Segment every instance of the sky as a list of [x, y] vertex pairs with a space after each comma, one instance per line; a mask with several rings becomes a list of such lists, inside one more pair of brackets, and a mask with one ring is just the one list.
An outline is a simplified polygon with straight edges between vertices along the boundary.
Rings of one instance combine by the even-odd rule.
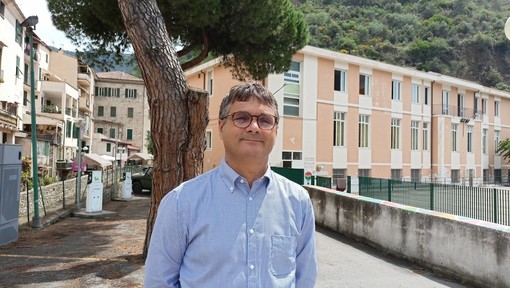
[[72, 44], [70, 40], [66, 38], [64, 33], [56, 29], [53, 25], [51, 20], [51, 16], [48, 10], [46, 0], [14, 0], [20, 8], [25, 17], [28, 17], [34, 15], [38, 16], [39, 22], [36, 26], [35, 33], [48, 45], [66, 50], [74, 51], [76, 48], [76, 46]]

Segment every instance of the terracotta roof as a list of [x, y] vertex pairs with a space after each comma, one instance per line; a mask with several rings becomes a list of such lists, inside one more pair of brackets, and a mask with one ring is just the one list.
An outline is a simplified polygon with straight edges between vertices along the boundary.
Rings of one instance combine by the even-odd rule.
[[132, 80], [141, 81], [142, 79], [129, 74], [122, 71], [111, 71], [109, 72], [97, 72], [96, 74], [98, 78], [118, 79], [125, 80]]

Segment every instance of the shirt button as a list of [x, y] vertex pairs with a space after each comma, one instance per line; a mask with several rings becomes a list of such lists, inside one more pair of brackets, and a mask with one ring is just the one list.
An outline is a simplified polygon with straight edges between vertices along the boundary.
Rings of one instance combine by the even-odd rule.
[[232, 191], [235, 189], [232, 187], [230, 187], [229, 190]]
[[253, 228], [252, 230], [251, 228], [249, 231], [250, 234], [253, 234], [254, 232]]
[[240, 182], [243, 183], [245, 182], [244, 179], [241, 179]]
[[251, 197], [249, 197], [249, 201], [252, 201], [254, 199]]
[[255, 268], [254, 265], [250, 265], [249, 269], [250, 267], [250, 270], [253, 270]]

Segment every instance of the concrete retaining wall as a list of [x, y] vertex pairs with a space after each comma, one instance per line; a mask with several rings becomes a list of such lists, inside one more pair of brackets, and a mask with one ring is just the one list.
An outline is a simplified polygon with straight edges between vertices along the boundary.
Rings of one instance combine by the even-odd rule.
[[458, 216], [403, 205], [341, 192], [325, 188], [313, 186], [306, 186], [313, 203], [317, 225], [323, 226], [373, 246], [381, 250], [410, 260], [465, 282], [484, 287], [510, 287], [510, 227]]

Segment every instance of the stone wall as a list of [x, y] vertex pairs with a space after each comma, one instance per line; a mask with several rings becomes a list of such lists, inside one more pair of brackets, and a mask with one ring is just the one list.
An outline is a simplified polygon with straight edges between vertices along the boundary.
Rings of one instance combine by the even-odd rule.
[[[76, 178], [54, 183], [50, 185], [40, 187], [39, 202], [39, 217], [45, 217], [45, 212], [48, 214], [64, 209], [72, 208], [76, 209], [77, 205], [76, 198], [77, 185]], [[28, 199], [26, 190], [20, 192], [19, 219], [19, 225], [26, 224], [30, 220], [31, 222], [34, 215], [34, 193], [32, 188], [28, 192]], [[103, 177], [103, 204], [109, 201], [117, 195], [112, 195], [113, 191], [116, 191], [113, 179], [110, 174], [110, 177]], [[88, 176], [84, 175], [81, 180], [80, 208], [85, 208], [86, 202], [87, 180]], [[29, 217], [27, 216], [29, 212]]]

